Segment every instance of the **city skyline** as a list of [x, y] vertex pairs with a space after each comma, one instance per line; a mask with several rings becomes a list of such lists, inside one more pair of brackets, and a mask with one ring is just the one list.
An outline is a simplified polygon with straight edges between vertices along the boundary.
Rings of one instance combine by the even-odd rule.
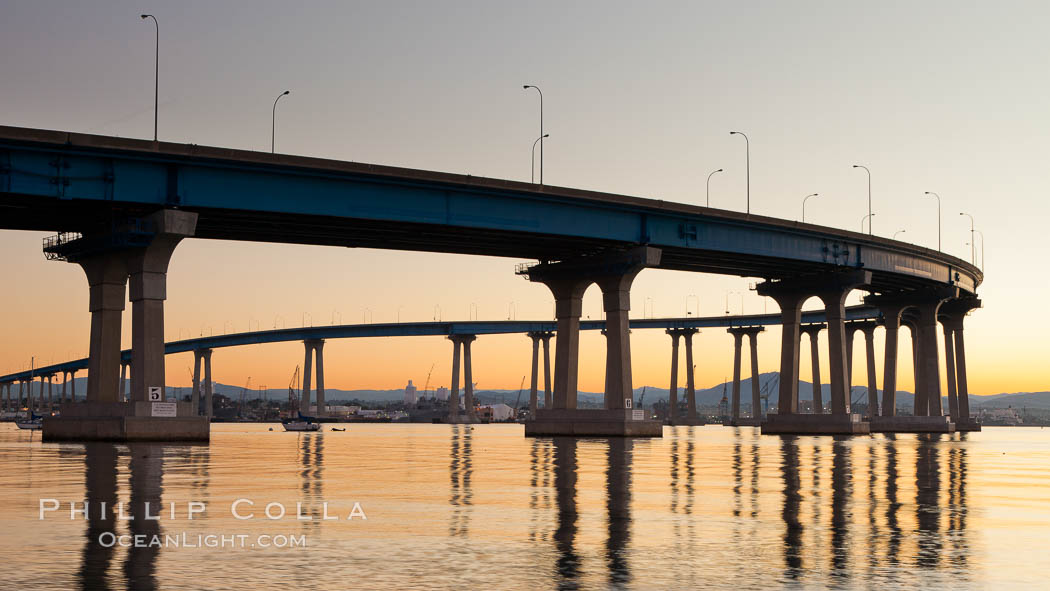
[[[1038, 52], [1030, 51], [1038, 18], [1010, 20], [1007, 12], [957, 9], [950, 26], [929, 32], [921, 26], [944, 16], [932, 4], [909, 9], [906, 22], [897, 22], [901, 6], [869, 11], [859, 24], [849, 14], [771, 6], [758, 22], [745, 23], [731, 7], [712, 12], [722, 27], [688, 19], [694, 7], [680, 4], [673, 9], [708, 35], [692, 37], [686, 25], [659, 20], [665, 34], [628, 49], [614, 42], [647, 15], [626, 9], [589, 31], [583, 5], [564, 7], [557, 22], [541, 21], [541, 10], [505, 7], [468, 15], [465, 5], [418, 6], [409, 19], [374, 7], [329, 6], [330, 19], [269, 4], [257, 14], [193, 3], [164, 14], [164, 7], [115, 3], [102, 10], [65, 6], [64, 19], [45, 20], [56, 12], [17, 2], [1, 29], [0, 51], [22, 57], [3, 66], [13, 83], [0, 124], [151, 138], [152, 134], [153, 29], [138, 22], [140, 12], [156, 12], [161, 27], [159, 139], [264, 151], [269, 149], [271, 100], [286, 88], [293, 89], [277, 111], [276, 151], [528, 181], [529, 150], [539, 130], [537, 97], [520, 86], [534, 82], [546, 92], [546, 183], [702, 205], [709, 171], [725, 168], [712, 182], [712, 207], [744, 211], [746, 186], [743, 145], [728, 133], [738, 128], [749, 133], [751, 213], [799, 220], [803, 197], [819, 192], [808, 204], [807, 222], [856, 230], [867, 211], [866, 178], [851, 165], [862, 162], [873, 171], [874, 233], [936, 248], [936, 204], [923, 192], [936, 191], [943, 200], [943, 250], [962, 259], [993, 257], [985, 285], [978, 291], [987, 306], [967, 319], [970, 389], [975, 394], [1047, 389], [1040, 338], [1050, 321], [1030, 312], [1045, 293], [1022, 253], [1047, 251], [1039, 240], [1047, 181], [1037, 176], [1050, 120], [1039, 105]], [[550, 292], [513, 275], [513, 259], [191, 239], [178, 246], [169, 273], [165, 339], [274, 326], [441, 319], [551, 319]], [[87, 282], [76, 266], [43, 261], [39, 233], [4, 232], [0, 271], [13, 279], [0, 297], [5, 338], [0, 347], [0, 373], [19, 371], [34, 357], [55, 362], [87, 355]], [[434, 381], [447, 385], [452, 354], [448, 340], [431, 337], [332, 341], [326, 347], [328, 386], [341, 388], [396, 387], [407, 365], [418, 384], [434, 365]], [[632, 317], [710, 315], [729, 310], [753, 313], [778, 311], [748, 289], [752, 279], [646, 270], [632, 289]], [[240, 384], [250, 374], [267, 383], [287, 382], [302, 359], [301, 343], [222, 350], [215, 358], [215, 380]], [[529, 370], [529, 339], [517, 336], [481, 337], [474, 347], [476, 382], [511, 390]], [[667, 335], [636, 331], [632, 337], [634, 384], [667, 385], [670, 349]], [[716, 384], [732, 372], [732, 339], [722, 330], [707, 330], [697, 337], [697, 383]], [[987, 19], [999, 19], [1018, 30], [1010, 39], [946, 62], [941, 54], [987, 27]], [[600, 391], [605, 367], [601, 335], [581, 335], [580, 390]], [[534, 20], [547, 27], [545, 47], [510, 36], [502, 22], [517, 19], [513, 31]], [[500, 50], [475, 52], [443, 39], [483, 23], [479, 36]], [[760, 372], [777, 370], [779, 330], [760, 335]], [[375, 49], [345, 81], [333, 76], [339, 57], [363, 46]], [[990, 86], [1015, 88], [1015, 108], [968, 116], [999, 98]], [[381, 32], [396, 25], [417, 33], [421, 44], [404, 47], [385, 42]], [[169, 356], [167, 383], [186, 386], [189, 355]], [[958, 213], [969, 212], [993, 245], [971, 249], [969, 221]], [[599, 289], [592, 285], [584, 298], [584, 318], [600, 316]], [[753, 47], [730, 38], [753, 26], [767, 38]], [[271, 45], [256, 38], [279, 24], [290, 32]], [[789, 38], [810, 41], [781, 56], [772, 49]], [[959, 91], [942, 105], [920, 90]], [[912, 389], [910, 364], [901, 362], [900, 389]], [[130, 308], [124, 315], [123, 346], [130, 346]], [[362, 35], [336, 38], [342, 21]], [[83, 86], [82, 96], [61, 92], [72, 81]], [[978, 85], [980, 74], [1000, 76], [995, 85]], [[205, 58], [219, 55], [240, 61], [214, 63]], [[771, 105], [758, 99], [763, 94], [784, 99]], [[810, 379], [804, 352], [800, 377]]]

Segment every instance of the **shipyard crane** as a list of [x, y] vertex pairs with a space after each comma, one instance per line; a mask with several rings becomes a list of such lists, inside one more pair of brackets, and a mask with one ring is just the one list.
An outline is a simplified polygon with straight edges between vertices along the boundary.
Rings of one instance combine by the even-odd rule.
[[300, 366], [296, 365], [294, 372], [289, 384], [288, 391], [288, 395], [289, 413], [293, 410], [298, 410], [298, 404], [297, 406], [298, 396], [295, 389], [298, 382], [300, 370]]
[[428, 372], [424, 388], [423, 399], [427, 397], [428, 388], [430, 379], [434, 368], [435, 364], [434, 363]]
[[525, 376], [523, 375], [519, 388], [517, 399], [514, 408], [516, 414], [520, 407], [520, 400], [523, 390], [525, 380]]
[[243, 417], [244, 413], [244, 409], [246, 394], [250, 386], [251, 381], [251, 377], [249, 376], [240, 394], [240, 399], [238, 413], [238, 417]]

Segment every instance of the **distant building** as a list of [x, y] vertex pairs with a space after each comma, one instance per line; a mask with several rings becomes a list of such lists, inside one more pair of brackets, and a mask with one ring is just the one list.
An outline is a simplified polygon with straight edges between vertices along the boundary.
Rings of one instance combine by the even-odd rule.
[[418, 400], [417, 393], [417, 388], [413, 385], [413, 381], [410, 379], [407, 386], [404, 389], [404, 396], [403, 398], [405, 406], [410, 407], [415, 406]]
[[442, 401], [448, 401], [449, 397], [449, 389], [445, 387], [440, 387], [436, 389], [435, 395], [436, 399]]
[[511, 406], [501, 403], [489, 405], [484, 405], [480, 407], [480, 418], [494, 422], [505, 421], [513, 418], [517, 415], [515, 411]]

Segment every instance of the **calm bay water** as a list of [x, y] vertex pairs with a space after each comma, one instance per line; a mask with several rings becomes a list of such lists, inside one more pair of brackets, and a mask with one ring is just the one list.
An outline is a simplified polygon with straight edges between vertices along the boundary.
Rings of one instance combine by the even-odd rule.
[[[1030, 588], [1044, 586], [1050, 522], [1050, 429], [988, 428], [985, 432], [947, 436], [763, 437], [753, 428], [693, 427], [665, 428], [664, 438], [649, 440], [527, 439], [518, 425], [349, 425], [346, 432], [284, 433], [279, 425], [214, 424], [211, 446], [42, 444], [38, 435], [0, 424], [0, 554], [4, 588], [234, 589], [286, 585], [310, 589], [516, 589], [873, 588]], [[245, 547], [148, 547], [153, 534], [197, 545], [210, 535], [241, 536]], [[106, 533], [142, 535], [143, 547], [101, 544]], [[136, 519], [99, 519], [101, 501]], [[70, 520], [69, 503], [86, 499], [91, 502], [88, 521], [80, 513]], [[41, 498], [58, 500], [62, 506], [38, 519]], [[304, 540], [305, 547], [262, 548], [283, 538]], [[271, 515], [285, 508], [283, 519], [269, 520], [262, 512], [271, 502]], [[190, 502], [202, 503], [207, 509], [189, 519]], [[240, 498], [239, 515], [253, 518], [237, 520], [230, 508]], [[145, 502], [160, 519], [146, 520]]]

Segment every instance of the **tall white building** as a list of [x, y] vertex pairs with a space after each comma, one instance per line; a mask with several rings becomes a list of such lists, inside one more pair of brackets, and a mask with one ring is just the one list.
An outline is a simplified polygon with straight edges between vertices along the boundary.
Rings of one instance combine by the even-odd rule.
[[407, 385], [404, 390], [404, 404], [407, 406], [414, 406], [417, 402], [418, 399], [417, 394], [417, 388], [413, 385], [413, 381], [410, 379]]
[[435, 393], [435, 399], [442, 401], [447, 401], [449, 398], [449, 389], [445, 387], [438, 387]]

